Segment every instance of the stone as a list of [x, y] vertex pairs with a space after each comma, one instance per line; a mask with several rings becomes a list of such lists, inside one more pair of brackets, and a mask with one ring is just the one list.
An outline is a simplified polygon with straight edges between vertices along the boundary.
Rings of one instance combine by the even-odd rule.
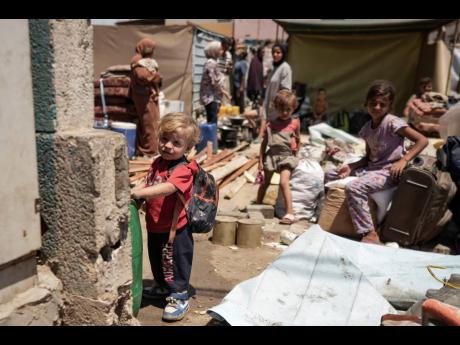
[[256, 204], [252, 205], [248, 205], [246, 208], [247, 213], [248, 211], [248, 215], [251, 212], [258, 212], [262, 213], [263, 217], [266, 219], [273, 219], [274, 217], [274, 207], [270, 205], [261, 205]]
[[264, 221], [265, 221], [265, 217], [264, 216], [261, 212], [256, 212], [252, 211], [247, 213], [250, 219], [258, 219]]

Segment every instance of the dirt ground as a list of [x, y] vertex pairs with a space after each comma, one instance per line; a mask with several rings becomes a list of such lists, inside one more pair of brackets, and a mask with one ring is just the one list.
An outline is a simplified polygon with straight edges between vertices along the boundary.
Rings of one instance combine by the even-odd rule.
[[[171, 323], [162, 321], [161, 317], [165, 302], [157, 301], [143, 300], [138, 319], [143, 326], [176, 326], [185, 325], [192, 326], [219, 325], [206, 314], [207, 309], [219, 304], [226, 295], [239, 283], [258, 275], [282, 253], [283, 249], [274, 248], [266, 245], [254, 249], [216, 245], [211, 242], [212, 232], [205, 234], [194, 234], [195, 245], [191, 279], [191, 287], [190, 310], [182, 321]], [[254, 197], [257, 186], [248, 184], [231, 200], [220, 200], [219, 211], [231, 211], [244, 208], [250, 199]], [[148, 258], [146, 242], [145, 216], [141, 211], [140, 215], [144, 241], [144, 252], [143, 268], [144, 286], [152, 283], [152, 275]], [[287, 225], [279, 225], [279, 229], [289, 229]]]

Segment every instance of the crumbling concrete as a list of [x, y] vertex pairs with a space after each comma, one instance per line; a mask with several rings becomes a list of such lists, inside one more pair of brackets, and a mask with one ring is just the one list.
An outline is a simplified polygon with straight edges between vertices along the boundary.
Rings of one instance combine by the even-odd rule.
[[61, 325], [61, 317], [60, 313], [63, 306], [62, 295], [62, 283], [54, 275], [47, 266], [37, 266], [38, 276], [38, 284], [22, 293], [16, 295], [14, 299], [0, 306], [0, 326], [25, 326], [29, 325], [42, 326]]
[[132, 314], [132, 301], [131, 290], [132, 276], [131, 243], [128, 218], [130, 197], [126, 140], [122, 135], [109, 131], [92, 129], [94, 115], [92, 49], [92, 30], [87, 20], [30, 20], [33, 63], [33, 74], [37, 135], [37, 152], [43, 231], [42, 259], [63, 283], [63, 294], [62, 325], [116, 325], [139, 324]]

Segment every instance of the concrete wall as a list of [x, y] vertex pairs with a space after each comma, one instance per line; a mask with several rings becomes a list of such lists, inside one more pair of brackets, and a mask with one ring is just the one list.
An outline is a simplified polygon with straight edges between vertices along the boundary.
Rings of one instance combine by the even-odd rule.
[[0, 92], [0, 185], [2, 196], [0, 203], [0, 304], [12, 299], [16, 293], [20, 293], [33, 286], [36, 280], [34, 253], [41, 246], [39, 216], [35, 207], [38, 200], [38, 191], [33, 114], [32, 86], [30, 68], [30, 53], [27, 20], [1, 20], [0, 25], [0, 77], [2, 93]]
[[0, 20], [0, 76], [2, 93], [0, 91], [0, 187], [2, 194], [0, 201], [0, 325], [55, 325], [60, 323], [59, 309], [62, 304], [60, 297], [60, 283], [46, 267], [39, 266], [37, 275], [36, 250], [40, 249], [41, 241], [39, 210], [39, 198], [33, 101], [31, 67], [31, 59], [28, 20]]
[[125, 139], [122, 135], [109, 131], [92, 129], [94, 104], [92, 78], [92, 29], [87, 20], [37, 20], [29, 20], [33, 60], [32, 64], [36, 122], [37, 126], [37, 151], [43, 233], [42, 259], [62, 282], [64, 305], [62, 309], [62, 323], [70, 325], [92, 324], [101, 325], [126, 324], [138, 324], [132, 313], [131, 283], [132, 279], [131, 262], [131, 245], [128, 227], [129, 195], [128, 162]]

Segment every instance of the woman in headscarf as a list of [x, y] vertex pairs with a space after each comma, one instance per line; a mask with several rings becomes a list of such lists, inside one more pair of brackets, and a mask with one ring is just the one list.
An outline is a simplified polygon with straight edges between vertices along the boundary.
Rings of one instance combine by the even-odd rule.
[[273, 101], [279, 91], [284, 89], [288, 90], [292, 90], [292, 71], [290, 65], [285, 61], [286, 55], [285, 49], [281, 44], [275, 43], [272, 48], [273, 64], [273, 69], [271, 73], [268, 77], [268, 83], [265, 95], [264, 104], [264, 115], [261, 122], [261, 129], [259, 135], [259, 139], [261, 139], [264, 132], [266, 122], [273, 120], [277, 117], [277, 113], [273, 105]]
[[131, 72], [130, 95], [134, 103], [138, 116], [137, 134], [136, 139], [137, 145], [137, 153], [142, 156], [146, 155], [151, 156], [157, 154], [158, 150], [158, 139], [156, 133], [160, 117], [158, 101], [161, 84], [161, 77], [158, 71], [158, 65], [153, 58], [153, 54], [156, 43], [146, 37], [138, 42], [135, 49], [136, 54], [131, 61]]
[[253, 102], [257, 102], [259, 98], [263, 96], [263, 89], [264, 85], [263, 74], [263, 56], [264, 52], [263, 47], [258, 47], [256, 53], [252, 59], [250, 65], [248, 74], [247, 85], [247, 95], [249, 99]]
[[222, 54], [221, 42], [215, 41], [211, 41], [206, 46], [204, 50], [207, 60], [203, 68], [203, 72], [200, 87], [200, 101], [205, 106], [207, 119], [207, 123], [217, 123], [217, 117], [223, 94], [230, 100], [230, 97], [227, 90], [225, 90], [223, 85], [224, 81], [224, 77], [218, 68], [218, 59]]

